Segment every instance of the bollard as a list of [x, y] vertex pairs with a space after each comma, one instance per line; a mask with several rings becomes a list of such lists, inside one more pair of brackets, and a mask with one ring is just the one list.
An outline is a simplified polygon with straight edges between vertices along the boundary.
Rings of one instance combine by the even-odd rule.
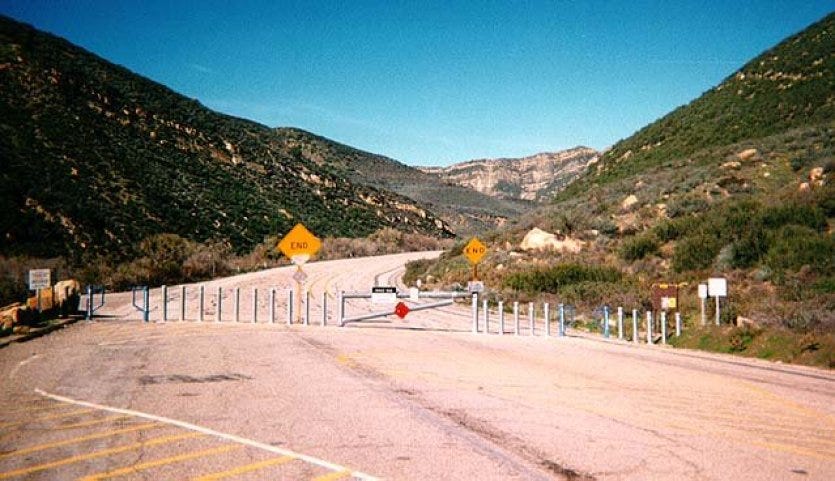
[[[148, 286], [136, 286], [132, 288], [132, 303], [134, 307], [142, 312], [144, 322], [149, 322], [149, 290]], [[140, 290], [142, 294], [143, 304], [142, 306], [138, 305], [136, 301], [136, 292]]]
[[198, 321], [203, 323], [204, 319], [204, 300], [205, 296], [204, 287], [202, 284], [199, 288], [199, 304]]
[[678, 337], [681, 335], [682, 323], [680, 311], [675, 313], [676, 333], [676, 337]]
[[472, 298], [472, 332], [477, 334], [478, 330], [478, 300], [477, 293], [473, 293]]
[[93, 307], [92, 309], [93, 299], [92, 286], [88, 284], [87, 289], [87, 303], [86, 314], [85, 319], [89, 321], [92, 319], [92, 315]]
[[544, 309], [545, 327], [546, 337], [550, 337], [550, 308], [549, 303], [544, 303]]
[[649, 344], [653, 344], [652, 335], [652, 330], [653, 318], [652, 311], [647, 311], [646, 315], [647, 321], [647, 343]]
[[240, 288], [235, 286], [234, 293], [234, 322], [240, 322]]
[[609, 338], [610, 337], [609, 326], [609, 309], [608, 305], [604, 305], [603, 308], [604, 320], [603, 318], [604, 325], [603, 334], [605, 338]]
[[504, 305], [503, 301], [499, 301], [498, 303], [499, 321], [499, 334], [502, 335], [504, 334]]
[[530, 329], [530, 335], [533, 336], [535, 335], [535, 316], [534, 303], [530, 301], [528, 308], [529, 319]]
[[322, 296], [322, 308], [323, 312], [322, 319], [322, 324], [321, 324], [323, 327], [327, 325], [327, 321], [328, 313], [327, 304], [328, 296], [327, 292], [323, 291]]
[[217, 306], [216, 317], [215, 321], [217, 322], [221, 322], [222, 320], [222, 287], [218, 286], [217, 289]]
[[637, 309], [633, 309], [632, 312], [633, 337], [633, 341], [634, 343], [638, 343], [639, 341], [638, 326], [638, 313]]
[[309, 326], [310, 308], [310, 292], [305, 289], [304, 300], [304, 305], [305, 309], [303, 323], [305, 326]]
[[287, 325], [291, 325], [292, 323], [294, 313], [293, 309], [294, 301], [294, 292], [291, 287], [288, 291], [287, 314]]
[[559, 307], [559, 333], [558, 333], [561, 337], [565, 336], [565, 315], [564, 304], [560, 302]]
[[343, 322], [344, 316], [345, 308], [343, 292], [338, 290], [338, 298], [337, 302], [338, 314], [338, 325], [343, 328], [344, 324]]
[[513, 307], [514, 318], [515, 326], [515, 335], [519, 336], [520, 328], [519, 305], [519, 303], [518, 302], [514, 302]]
[[270, 323], [273, 324], [275, 323], [275, 299], [276, 289], [271, 287], [270, 292], [270, 305], [269, 309]]
[[180, 321], [185, 321], [186, 303], [186, 286], [184, 285], [182, 286], [181, 287], [181, 292], [180, 315]]
[[667, 322], [666, 311], [662, 311], [660, 314], [661, 327], [661, 336], [662, 344], [666, 344], [667, 332]]
[[619, 341], [624, 339], [623, 324], [623, 315], [624, 317], [623, 307], [619, 306], [618, 309], [618, 337]]
[[258, 305], [258, 292], [257, 288], [253, 288], [252, 303], [252, 310], [253, 312], [252, 323], [257, 323]]
[[167, 314], [168, 294], [166, 285], [161, 285], [162, 308], [162, 322], [167, 322]]
[[487, 299], [483, 299], [482, 304], [483, 314], [485, 330], [485, 334], [489, 334], [490, 333], [489, 326], [489, 307]]

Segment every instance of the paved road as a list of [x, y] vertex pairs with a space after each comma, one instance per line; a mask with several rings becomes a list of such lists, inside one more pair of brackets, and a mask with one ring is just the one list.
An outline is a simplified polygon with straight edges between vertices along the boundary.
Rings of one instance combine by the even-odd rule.
[[[397, 281], [405, 261], [430, 254], [413, 254], [317, 263], [306, 266], [313, 295], [310, 326], [287, 325], [284, 289], [293, 285], [289, 268], [231, 277], [206, 288], [204, 323], [196, 322], [197, 288], [187, 289], [186, 321], [140, 323], [127, 295], [110, 296], [102, 318], [0, 351], [0, 479], [374, 479], [745, 479], [834, 479], [835, 471], [835, 375], [826, 371], [581, 337], [545, 338], [541, 321], [532, 337], [523, 322], [521, 335], [497, 335], [471, 334], [467, 307], [410, 313], [406, 320], [335, 327], [333, 315], [322, 328], [321, 292], [342, 289], [368, 289], [375, 279], [384, 284]], [[211, 302], [219, 284], [224, 291], [222, 322], [215, 322], [216, 304]], [[269, 323], [268, 290], [277, 288], [276, 324]], [[258, 323], [252, 324], [251, 288], [260, 286]], [[179, 289], [171, 289], [171, 319], [179, 318]], [[234, 322], [234, 286], [242, 287], [238, 323]], [[151, 296], [152, 319], [162, 319], [157, 290]], [[370, 307], [356, 300], [347, 307], [350, 314]]]

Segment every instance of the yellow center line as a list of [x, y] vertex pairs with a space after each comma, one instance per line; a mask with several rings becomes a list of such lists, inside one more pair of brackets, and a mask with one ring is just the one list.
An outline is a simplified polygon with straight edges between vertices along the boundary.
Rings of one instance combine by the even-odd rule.
[[351, 475], [351, 471], [335, 471], [337, 472], [332, 472], [315, 478], [310, 481], [331, 481], [343, 478], [347, 476]]
[[254, 471], [273, 466], [284, 464], [297, 458], [290, 456], [282, 456], [250, 464], [244, 465], [221, 472], [212, 473], [195, 478], [191, 481], [213, 481]]
[[91, 459], [102, 457], [129, 451], [195, 437], [204, 436], [202, 433], [188, 433], [161, 437], [142, 442], [93, 452], [81, 455], [73, 456], [41, 464], [6, 472], [0, 472], [0, 479], [5, 479], [13, 477], [46, 470]]
[[81, 414], [85, 414], [94, 410], [86, 408], [85, 409], [81, 409], [64, 413], [54, 414], [46, 416], [38, 417], [33, 418], [22, 421], [0, 424], [0, 428], [4, 428], [13, 426], [17, 426], [29, 423], [38, 422], [46, 420], [57, 419], [65, 417], [69, 417]]
[[0, 459], [4, 459], [9, 457], [21, 455], [57, 447], [81, 443], [86, 441], [104, 438], [126, 433], [138, 431], [144, 429], [152, 429], [158, 427], [165, 427], [157, 423], [146, 423], [121, 429], [87, 435], [68, 439], [45, 444], [37, 445], [26, 448], [20, 449], [10, 453], [0, 455]]
[[214, 454], [218, 454], [237, 449], [242, 449], [243, 446], [232, 444], [228, 444], [223, 446], [209, 449], [202, 450], [150, 461], [105, 472], [91, 475], [81, 478], [77, 481], [97, 481], [113, 477], [131, 474], [148, 469], [160, 466], [198, 458]]
[[75, 429], [79, 428], [92, 426], [112, 421], [116, 421], [125, 419], [129, 419], [132, 417], [125, 415], [116, 415], [102, 418], [97, 420], [67, 425], [63, 425], [59, 427], [55, 428], [55, 430], [66, 430]]

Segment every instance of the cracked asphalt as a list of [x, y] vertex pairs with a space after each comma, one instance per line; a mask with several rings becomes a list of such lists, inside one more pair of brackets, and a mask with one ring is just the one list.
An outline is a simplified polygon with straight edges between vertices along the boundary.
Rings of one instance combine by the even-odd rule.
[[[491, 334], [473, 334], [468, 306], [419, 311], [399, 319], [337, 327], [332, 298], [327, 326], [322, 326], [321, 294], [341, 290], [369, 291], [374, 282], [397, 284], [405, 261], [438, 253], [421, 253], [314, 263], [305, 267], [312, 295], [310, 325], [286, 325], [286, 289], [293, 286], [290, 267], [226, 278], [206, 284], [204, 322], [198, 322], [196, 286], [186, 290], [186, 321], [179, 321], [180, 287], [170, 288], [169, 322], [142, 323], [127, 294], [110, 295], [96, 322], [79, 323], [45, 337], [0, 349], [0, 479], [374, 479], [718, 479], [835, 479], [835, 374], [827, 371], [579, 336], [545, 338], [542, 324], [535, 335], [514, 335], [509, 321], [504, 335], [497, 334], [494, 314]], [[269, 288], [277, 289], [276, 323], [269, 323]], [[152, 321], [162, 320], [158, 289], [152, 292]], [[215, 322], [217, 286], [223, 287], [222, 322]], [[258, 287], [258, 323], [252, 323], [251, 288]], [[353, 315], [373, 308], [359, 299], [346, 307]], [[235, 323], [234, 287], [242, 289]]]

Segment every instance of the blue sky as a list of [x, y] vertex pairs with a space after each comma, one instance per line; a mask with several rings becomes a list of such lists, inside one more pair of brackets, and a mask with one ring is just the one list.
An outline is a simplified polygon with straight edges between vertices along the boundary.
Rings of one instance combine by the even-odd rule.
[[274, 126], [294, 126], [413, 165], [442, 165], [474, 158], [513, 157], [583, 145], [603, 149], [711, 88], [756, 55], [835, 10], [835, 1], [558, 1], [546, 2], [434, 1], [324, 2], [246, 1], [0, 0], [0, 12], [65, 38], [105, 58], [159, 82], [214, 109]]

